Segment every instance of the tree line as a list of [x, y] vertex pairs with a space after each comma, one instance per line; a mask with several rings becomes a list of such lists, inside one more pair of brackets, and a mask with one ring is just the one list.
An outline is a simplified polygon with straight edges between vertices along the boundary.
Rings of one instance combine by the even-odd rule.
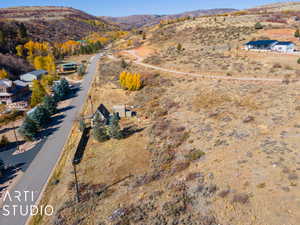
[[[45, 128], [50, 121], [51, 120], [51, 116], [57, 113], [57, 106], [58, 102], [65, 99], [71, 92], [68, 81], [64, 79], [62, 79], [54, 85], [53, 90], [53, 95], [48, 95], [43, 92], [39, 93], [34, 96], [35, 101], [37, 102], [41, 101], [41, 103], [35, 107], [31, 113], [27, 114], [22, 124], [18, 130], [19, 134], [26, 140], [31, 141], [35, 140], [38, 133], [41, 129]], [[38, 89], [38, 86], [33, 87]]]

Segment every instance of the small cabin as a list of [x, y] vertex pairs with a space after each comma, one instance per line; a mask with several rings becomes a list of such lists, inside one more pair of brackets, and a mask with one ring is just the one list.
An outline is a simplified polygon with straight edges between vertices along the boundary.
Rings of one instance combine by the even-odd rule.
[[91, 121], [91, 125], [93, 128], [95, 124], [98, 123], [102, 123], [103, 125], [107, 125], [109, 123], [110, 115], [111, 115], [107, 108], [102, 104], [100, 104], [93, 116]]

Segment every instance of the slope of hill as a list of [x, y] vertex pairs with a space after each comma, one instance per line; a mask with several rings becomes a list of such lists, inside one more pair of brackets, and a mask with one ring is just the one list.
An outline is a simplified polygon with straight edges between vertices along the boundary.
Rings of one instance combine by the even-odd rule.
[[62, 42], [71, 39], [80, 39], [82, 38], [91, 32], [103, 32], [117, 29], [117, 26], [112, 25], [101, 19], [88, 14], [76, 9], [63, 7], [49, 7], [22, 7], [6, 8], [0, 9], [0, 48], [1, 52], [13, 52], [15, 45], [27, 39], [31, 39], [35, 41]]
[[291, 10], [292, 11], [300, 10], [300, 2], [294, 2], [288, 1], [290, 2], [281, 2], [270, 4], [268, 4], [260, 6], [255, 7], [249, 10], [252, 11], [252, 10], [254, 11], [261, 10], [267, 12], [275, 12]]
[[194, 17], [209, 15], [221, 14], [236, 11], [235, 9], [229, 9], [223, 8], [225, 9], [218, 9], [198, 10], [170, 15], [135, 15], [123, 17], [100, 17], [103, 19], [107, 21], [107, 22], [111, 22], [115, 23], [119, 25], [123, 28], [126, 29], [135, 28], [139, 28], [145, 26], [149, 26], [153, 25], [158, 24], [161, 20], [174, 19], [187, 16]]

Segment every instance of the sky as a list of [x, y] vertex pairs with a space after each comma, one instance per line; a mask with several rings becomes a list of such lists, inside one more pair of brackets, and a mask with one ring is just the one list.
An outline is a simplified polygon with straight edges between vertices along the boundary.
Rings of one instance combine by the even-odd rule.
[[172, 14], [201, 9], [222, 8], [228, 8], [243, 9], [265, 4], [274, 3], [281, 0], [0, 0], [0, 8], [18, 6], [67, 6], [82, 10], [96, 16], [123, 16], [141, 14]]

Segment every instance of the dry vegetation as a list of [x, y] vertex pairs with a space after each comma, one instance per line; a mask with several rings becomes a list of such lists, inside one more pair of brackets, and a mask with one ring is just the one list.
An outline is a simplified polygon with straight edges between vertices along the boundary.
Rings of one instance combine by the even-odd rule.
[[[126, 67], [128, 71], [144, 74], [144, 88], [137, 92], [123, 91], [118, 84], [118, 75], [125, 69], [122, 61], [101, 60], [99, 72], [91, 93], [93, 102], [97, 105], [103, 102], [110, 110], [113, 105], [121, 103], [134, 106], [138, 117], [122, 120], [122, 128], [135, 128], [130, 136], [122, 140], [112, 140], [102, 143], [97, 143], [90, 138], [83, 160], [78, 168], [82, 201], [76, 204], [74, 197], [74, 187], [72, 170], [69, 161], [60, 175], [60, 183], [48, 184], [52, 191], [46, 193], [50, 203], [57, 207], [55, 216], [43, 219], [44, 224], [102, 224], [124, 225], [131, 224], [164, 224], [215, 225], [219, 224], [252, 225], [270, 225], [297, 224], [300, 219], [299, 210], [299, 159], [300, 111], [299, 82], [283, 83], [210, 80], [176, 74], [162, 73], [129, 63]], [[294, 77], [299, 76], [298, 65], [289, 62], [295, 56], [288, 56], [249, 54], [237, 48], [240, 44], [257, 37], [264, 31], [256, 31], [252, 28], [259, 18], [254, 15], [209, 17], [152, 28], [146, 31], [147, 39], [142, 41], [142, 34], [134, 34], [132, 38], [144, 44], [137, 52], [146, 57], [146, 62], [177, 70], [225, 74], [232, 76]], [[104, 188], [120, 180], [122, 181], [109, 188]], [[175, 48], [179, 42], [183, 45], [182, 49]], [[123, 40], [116, 48], [129, 40]], [[56, 197], [52, 194], [58, 192], [60, 196]], [[84, 112], [89, 115], [89, 107]], [[280, 60], [276, 64], [272, 59]]]
[[[110, 108], [115, 104], [123, 103], [136, 106], [138, 117], [121, 121], [123, 129], [132, 125], [138, 132], [120, 141], [113, 140], [100, 144], [90, 139], [83, 160], [78, 168], [82, 202], [76, 203], [74, 197], [74, 185], [71, 165], [65, 166], [59, 177], [60, 183], [49, 183], [53, 193], [59, 191], [59, 196], [49, 195], [49, 203], [56, 206], [56, 215], [52, 218], [44, 218], [44, 224], [194, 224], [206, 225], [211, 224], [265, 224], [280, 225], [284, 223], [295, 224], [299, 219], [298, 213], [299, 208], [296, 197], [299, 193], [299, 156], [298, 147], [300, 102], [297, 96], [299, 89], [296, 84], [238, 83], [211, 81], [168, 74], [158, 74], [130, 64], [127, 69], [145, 74], [145, 87], [139, 92], [126, 92], [119, 87], [117, 79], [119, 72], [123, 70], [121, 61], [102, 61], [100, 68], [100, 75], [93, 86], [92, 94], [95, 104], [104, 103]], [[124, 178], [125, 180], [107, 189], [105, 187]], [[85, 113], [89, 115], [89, 106]]]

